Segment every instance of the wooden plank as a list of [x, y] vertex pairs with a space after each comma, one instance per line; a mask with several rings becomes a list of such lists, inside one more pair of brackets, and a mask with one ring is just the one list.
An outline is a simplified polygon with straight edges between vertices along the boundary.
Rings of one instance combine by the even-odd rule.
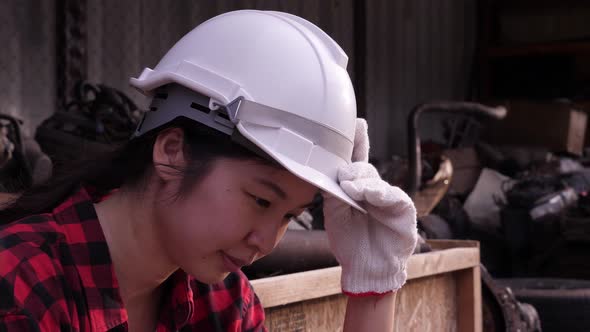
[[341, 331], [343, 325], [347, 301], [346, 295], [336, 295], [277, 307], [265, 308], [266, 318], [265, 325], [270, 331], [277, 332], [324, 331]]
[[[456, 277], [451, 273], [411, 280], [397, 293], [394, 332], [401, 332], [412, 331], [421, 332], [457, 331], [458, 301], [456, 294], [459, 290], [456, 284]], [[314, 331], [341, 331], [344, 319], [347, 300], [346, 296], [340, 295], [336, 295], [327, 297], [270, 308], [266, 308], [266, 325], [269, 330], [275, 332]]]
[[[341, 292], [340, 283], [341, 267], [329, 268], [255, 280], [253, 280], [252, 284], [264, 307], [268, 308], [285, 304], [338, 294]], [[449, 249], [414, 255], [410, 259], [407, 267], [408, 279], [414, 279], [479, 266], [479, 248], [453, 248]]]
[[308, 300], [342, 293], [341, 292], [340, 282], [341, 268], [339, 267], [328, 268], [279, 276], [254, 280], [251, 282], [264, 307], [267, 308], [300, 301]]
[[430, 245], [432, 249], [437, 250], [441, 250], [460, 247], [479, 248], [480, 246], [479, 241], [469, 240], [454, 240], [450, 239], [440, 240], [430, 240], [425, 241]]
[[455, 279], [452, 273], [448, 273], [411, 280], [398, 292], [397, 297], [394, 320], [394, 332], [426, 332], [457, 331], [457, 316], [459, 315], [456, 294], [458, 290]]
[[475, 248], [454, 248], [445, 250], [444, 250], [421, 254], [413, 255], [410, 260], [407, 267], [408, 277], [409, 279], [413, 279], [443, 273], [479, 266], [480, 262], [479, 258], [479, 249]]
[[481, 274], [480, 267], [478, 266], [473, 268], [459, 271], [455, 273], [457, 280], [457, 301], [459, 314], [458, 317], [458, 332], [481, 332], [483, 323], [482, 312], [481, 283]]

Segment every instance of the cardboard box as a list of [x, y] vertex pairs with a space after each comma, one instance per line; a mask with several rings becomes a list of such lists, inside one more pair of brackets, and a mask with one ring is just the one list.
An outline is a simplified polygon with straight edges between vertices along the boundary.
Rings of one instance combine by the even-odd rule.
[[[586, 102], [576, 103], [576, 108], [586, 112], [587, 115], [590, 116], [590, 101], [584, 101]], [[584, 147], [585, 149], [590, 148], [590, 129], [588, 129], [588, 125], [587, 125], [585, 142]]]
[[462, 195], [466, 195], [470, 193], [476, 185], [482, 169], [482, 166], [479, 160], [477, 153], [474, 148], [456, 148], [458, 149], [444, 150], [442, 154], [450, 159], [453, 167], [453, 174], [449, 190]]
[[508, 109], [508, 116], [503, 120], [490, 123], [483, 138], [493, 144], [500, 144], [542, 146], [554, 151], [568, 152], [577, 155], [581, 155], [584, 149], [588, 115], [582, 108], [574, 104], [552, 102], [511, 101], [504, 103], [495, 103], [505, 105]]

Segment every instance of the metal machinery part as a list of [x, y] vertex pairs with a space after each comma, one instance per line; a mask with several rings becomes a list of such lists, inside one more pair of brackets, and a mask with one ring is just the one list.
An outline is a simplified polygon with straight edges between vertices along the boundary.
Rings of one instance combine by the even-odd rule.
[[417, 106], [413, 109], [408, 118], [408, 147], [409, 169], [410, 174], [408, 178], [408, 182], [406, 188], [406, 192], [413, 197], [420, 187], [422, 172], [422, 167], [420, 141], [418, 130], [419, 119], [422, 114], [429, 113], [441, 113], [466, 114], [472, 114], [476, 116], [482, 116], [494, 119], [503, 119], [507, 114], [506, 108], [500, 106], [495, 108], [476, 103], [468, 102], [437, 102], [422, 104]]
[[318, 230], [309, 231], [305, 230], [288, 230], [282, 240], [271, 254], [257, 261], [250, 266], [245, 268], [244, 272], [250, 277], [268, 276], [278, 274], [292, 273], [339, 265], [329, 247], [326, 231]]
[[[484, 331], [534, 332], [541, 332], [539, 317], [534, 307], [528, 304], [518, 302], [510, 289], [502, 286], [495, 282], [482, 264], [481, 271], [484, 324]], [[420, 142], [418, 131], [419, 118], [423, 113], [447, 113], [485, 117], [498, 120], [504, 118], [507, 114], [507, 109], [503, 107], [489, 107], [477, 103], [465, 102], [438, 102], [418, 105], [412, 111], [408, 119], [408, 138], [409, 174], [406, 190], [412, 197], [416, 197], [422, 180], [422, 166]]]
[[41, 150], [36, 141], [22, 135], [20, 125], [21, 127], [22, 121], [14, 117], [4, 114], [0, 114], [0, 192], [7, 193], [18, 193], [32, 186], [43, 182], [49, 178], [52, 172], [52, 162]]
[[502, 331], [513, 332], [542, 332], [539, 317], [534, 307], [529, 304], [518, 302], [511, 289], [496, 282], [481, 264], [482, 295], [484, 331], [491, 332], [498, 332]]
[[587, 314], [590, 309], [590, 281], [581, 279], [543, 278], [511, 278], [509, 279], [498, 279], [495, 281], [505, 287], [509, 287], [518, 300], [529, 303], [535, 307], [539, 314], [541, 321], [542, 327], [545, 332], [559, 332], [564, 331], [579, 332], [590, 331], [590, 320], [587, 319]]
[[82, 81], [77, 83], [72, 99], [68, 104], [43, 122], [36, 131], [36, 138], [45, 152], [57, 163], [62, 162], [66, 163], [74, 159], [92, 156], [98, 153], [109, 151], [112, 147], [129, 139], [137, 126], [141, 115], [134, 102], [122, 92], [116, 89], [100, 84], [92, 84]]

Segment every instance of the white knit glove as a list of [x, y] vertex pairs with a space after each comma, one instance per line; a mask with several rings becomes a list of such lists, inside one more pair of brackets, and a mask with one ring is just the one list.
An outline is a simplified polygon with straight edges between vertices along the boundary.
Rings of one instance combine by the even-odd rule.
[[366, 120], [357, 118], [357, 122], [352, 163], [340, 169], [338, 176], [341, 188], [353, 199], [366, 209], [368, 214], [359, 211], [328, 194], [324, 194], [324, 204], [325, 226], [332, 251], [342, 267], [341, 285], [344, 293], [348, 295], [359, 296], [383, 294], [401, 288], [407, 279], [406, 266], [407, 260], [414, 250], [417, 241], [416, 210], [409, 196], [399, 188], [390, 185], [381, 179], [376, 169], [368, 161], [369, 143]]

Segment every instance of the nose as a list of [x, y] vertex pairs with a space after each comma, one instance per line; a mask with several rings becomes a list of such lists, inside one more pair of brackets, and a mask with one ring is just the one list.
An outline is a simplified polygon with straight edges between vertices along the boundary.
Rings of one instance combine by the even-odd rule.
[[258, 227], [254, 228], [247, 236], [247, 241], [248, 245], [252, 246], [259, 253], [258, 258], [270, 254], [276, 246], [284, 234], [287, 228], [287, 223], [280, 223], [274, 222], [272, 223], [260, 223]]

